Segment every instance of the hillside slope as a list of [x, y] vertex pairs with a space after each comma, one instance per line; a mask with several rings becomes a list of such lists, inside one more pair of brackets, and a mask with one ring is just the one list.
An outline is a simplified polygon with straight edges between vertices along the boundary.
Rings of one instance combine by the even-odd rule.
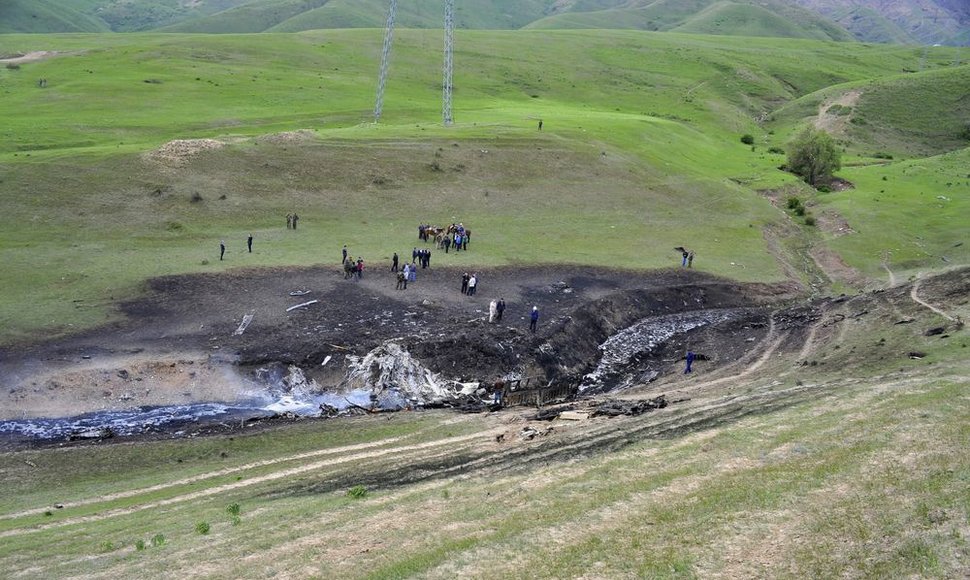
[[[835, 40], [963, 45], [970, 43], [970, 8], [958, 0], [853, 0], [848, 3], [828, 0], [552, 0], [493, 0], [456, 5], [456, 27], [470, 29], [571, 28], [626, 28], [660, 31], [678, 30], [718, 34], [817, 38]], [[382, 28], [388, 6], [387, 0], [135, 0], [64, 0], [56, 3], [51, 0], [11, 0], [0, 5], [0, 32], [73, 32], [165, 30], [175, 32], [237, 33], [270, 31], [289, 32], [327, 28]], [[442, 24], [442, 0], [416, 0], [398, 5], [398, 26], [414, 28], [440, 28]]]
[[[851, 31], [859, 40], [872, 41], [892, 40], [899, 32], [907, 36], [910, 42], [924, 44], [946, 44], [967, 45], [967, 30], [970, 25], [970, 4], [959, 0], [793, 0], [793, 2], [829, 17]], [[884, 36], [885, 31], [890, 28], [894, 29], [889, 39]]]

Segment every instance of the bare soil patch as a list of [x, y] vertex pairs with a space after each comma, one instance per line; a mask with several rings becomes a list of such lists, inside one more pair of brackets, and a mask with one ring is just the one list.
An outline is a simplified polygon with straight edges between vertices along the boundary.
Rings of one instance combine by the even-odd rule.
[[[346, 375], [348, 355], [360, 357], [392, 339], [434, 372], [458, 381], [494, 381], [509, 374], [553, 380], [574, 381], [596, 366], [599, 345], [615, 332], [647, 316], [710, 308], [750, 307], [793, 296], [793, 289], [787, 286], [741, 285], [694, 271], [676, 270], [647, 273], [568, 267], [494, 268], [477, 272], [481, 284], [475, 297], [460, 293], [462, 271], [434, 268], [418, 270], [418, 280], [401, 291], [385, 265], [372, 265], [359, 280], [345, 280], [339, 266], [296, 269], [239, 270], [223, 275], [169, 276], [150, 281], [146, 296], [120, 305], [126, 321], [57, 341], [10, 346], [0, 351], [2, 418], [53, 416], [142, 406], [207, 401], [231, 401], [252, 395], [260, 387], [258, 371], [296, 366], [323, 388], [337, 388]], [[503, 297], [508, 306], [502, 322], [488, 323], [489, 302]], [[529, 332], [528, 314], [534, 304], [541, 309], [537, 333]], [[242, 334], [235, 334], [244, 316], [252, 314], [252, 321]], [[318, 302], [288, 312], [288, 307], [312, 300]]]

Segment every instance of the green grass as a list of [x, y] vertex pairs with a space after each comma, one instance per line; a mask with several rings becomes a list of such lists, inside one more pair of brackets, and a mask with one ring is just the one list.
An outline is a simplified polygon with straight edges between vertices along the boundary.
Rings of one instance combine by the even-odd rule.
[[846, 218], [856, 233], [831, 240], [830, 244], [853, 266], [877, 276], [883, 260], [888, 257], [888, 264], [902, 278], [921, 269], [932, 269], [970, 262], [970, 251], [966, 238], [966, 216], [970, 210], [970, 201], [965, 194], [970, 184], [970, 148], [936, 157], [901, 162], [883, 166], [877, 165], [847, 168], [839, 173], [855, 185], [855, 189], [837, 193], [818, 195], [821, 207], [831, 207]]
[[[55, 49], [63, 55], [0, 72], [0, 137], [0, 245], [5, 293], [0, 300], [0, 341], [74, 331], [116, 318], [115, 303], [139, 292], [145, 279], [163, 274], [219, 271], [239, 267], [327, 263], [316, 248], [367, 247], [366, 261], [379, 262], [411, 245], [414, 225], [424, 220], [447, 221], [459, 216], [477, 231], [475, 260], [480, 264], [541, 263], [607, 264], [630, 269], [675, 265], [669, 248], [687, 243], [697, 250], [699, 268], [748, 281], [780, 280], [784, 274], [763, 241], [761, 228], [782, 219], [755, 190], [783, 187], [795, 179], [777, 170], [779, 156], [762, 152], [802, 121], [796, 116], [769, 136], [752, 119], [778, 105], [829, 87], [893, 76], [922, 58], [918, 48], [851, 45], [808, 41], [595, 31], [458, 32], [454, 128], [440, 126], [440, 37], [431, 31], [402, 30], [397, 34], [381, 124], [370, 124], [381, 38], [377, 29], [293, 34], [203, 35], [0, 36], [0, 53]], [[141, 156], [172, 139], [205, 137], [233, 143], [172, 170]], [[299, 145], [261, 143], [264, 134], [310, 128], [314, 137]], [[296, 209], [304, 219], [299, 235], [286, 235], [281, 216]], [[237, 250], [249, 232], [256, 236], [255, 254], [243, 257]], [[949, 58], [928, 58], [926, 67], [949, 75]], [[219, 238], [230, 244], [227, 262], [214, 261]], [[941, 98], [926, 115], [953, 116]], [[736, 141], [744, 132], [756, 136], [756, 151]], [[378, 245], [369, 244], [375, 223], [387, 232]], [[438, 264], [462, 265], [468, 258], [448, 257]], [[596, 232], [597, 244], [588, 244], [584, 232]], [[937, 134], [937, 125], [926, 127], [925, 140]], [[540, 117], [546, 122], [541, 134], [534, 129]], [[435, 161], [446, 171], [429, 171]]]

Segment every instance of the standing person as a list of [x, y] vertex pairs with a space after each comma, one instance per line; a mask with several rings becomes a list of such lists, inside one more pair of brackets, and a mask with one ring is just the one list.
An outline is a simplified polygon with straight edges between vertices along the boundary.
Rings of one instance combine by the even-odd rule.
[[695, 252], [691, 251], [688, 253], [687, 262], [687, 266], [688, 268], [692, 268], [692, 264], [694, 257], [694, 253]]
[[412, 252], [412, 264], [416, 264], [415, 263], [419, 254], [418, 250], [417, 250], [416, 246], [414, 246]]
[[359, 257], [356, 263], [356, 270], [357, 278], [359, 281], [362, 277], [362, 275], [364, 267], [364, 263], [363, 258]]
[[395, 251], [392, 257], [392, 261], [391, 272], [398, 272], [399, 258], [398, 254]]
[[462, 236], [460, 233], [456, 233], [454, 237], [454, 247], [457, 253], [459, 251], [462, 249]]
[[463, 294], [467, 294], [469, 281], [470, 277], [466, 271], [462, 276], [461, 293]]
[[404, 287], [406, 289], [407, 282], [409, 281], [410, 277], [410, 273], [411, 265], [407, 263], [406, 262], [401, 271], [403, 273], [405, 282]]
[[496, 311], [497, 315], [496, 320], [501, 322], [506, 305], [503, 296], [496, 305]]
[[686, 268], [687, 264], [689, 254], [688, 250], [684, 249], [682, 251], [682, 266]]
[[224, 240], [220, 240], [220, 261], [222, 261], [225, 253], [225, 249], [226, 249]]
[[253, 234], [249, 234], [247, 241], [248, 253], [252, 253]]
[[446, 235], [443, 240], [443, 245], [447, 255], [448, 252], [449, 254], [449, 249], [451, 245], [451, 239], [450, 235]]
[[297, 229], [297, 223], [299, 219], [298, 215], [294, 213], [292, 217], [292, 229]]
[[287, 229], [292, 229], [293, 227], [293, 214], [289, 212], [286, 216], [287, 224]]
[[397, 280], [396, 289], [401, 290], [406, 289], [406, 277], [403, 271], [397, 273]]
[[347, 260], [348, 253], [348, 249], [346, 244], [344, 244], [342, 248], [342, 264], [346, 262]]
[[533, 306], [530, 316], [530, 332], [535, 333], [537, 328], [537, 324], [539, 317], [539, 311], [537, 306]]
[[417, 265], [413, 264], [412, 264], [410, 268], [409, 275], [409, 281], [412, 282], [416, 282]]
[[489, 323], [494, 323], [497, 319], [497, 301], [493, 299], [489, 304], [489, 317], [488, 319]]
[[471, 296], [475, 295], [477, 284], [478, 283], [477, 274], [473, 274], [470, 278], [468, 283], [467, 294]]
[[541, 131], [543, 127], [543, 120], [541, 119], [539, 119], [538, 124], [538, 130]]
[[692, 367], [691, 369], [692, 364], [695, 359], [695, 352], [688, 350], [686, 357], [686, 367], [683, 374], [688, 374], [692, 372]]

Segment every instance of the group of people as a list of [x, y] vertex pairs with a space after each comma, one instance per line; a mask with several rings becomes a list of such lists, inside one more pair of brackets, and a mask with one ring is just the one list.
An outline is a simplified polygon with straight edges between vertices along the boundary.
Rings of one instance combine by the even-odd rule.
[[417, 266], [413, 264], [408, 264], [406, 263], [402, 269], [396, 273], [397, 284], [396, 289], [401, 290], [406, 290], [408, 282], [412, 282], [416, 281], [417, 270]]
[[344, 279], [353, 279], [357, 281], [361, 280], [364, 267], [364, 262], [361, 256], [356, 259], [356, 262], [352, 256], [350, 257], [345, 257], [343, 261]]
[[465, 272], [462, 277], [461, 293], [470, 296], [474, 296], [477, 290], [478, 284], [478, 275]]
[[412, 251], [412, 260], [411, 264], [419, 263], [423, 269], [429, 268], [431, 255], [431, 249], [419, 249], [415, 246]]
[[300, 217], [295, 213], [290, 213], [286, 215], [287, 223], [287, 229], [297, 229], [297, 224]]
[[463, 223], [453, 223], [446, 228], [441, 228], [422, 223], [418, 227], [418, 238], [425, 242], [434, 241], [437, 247], [444, 250], [447, 254], [453, 247], [456, 251], [467, 250], [471, 235], [471, 231], [464, 227]]
[[[219, 260], [223, 262], [226, 251], [226, 244], [224, 239], [220, 240], [219, 249]], [[253, 235], [249, 234], [247, 238], [247, 245], [248, 253], [252, 253]]]

